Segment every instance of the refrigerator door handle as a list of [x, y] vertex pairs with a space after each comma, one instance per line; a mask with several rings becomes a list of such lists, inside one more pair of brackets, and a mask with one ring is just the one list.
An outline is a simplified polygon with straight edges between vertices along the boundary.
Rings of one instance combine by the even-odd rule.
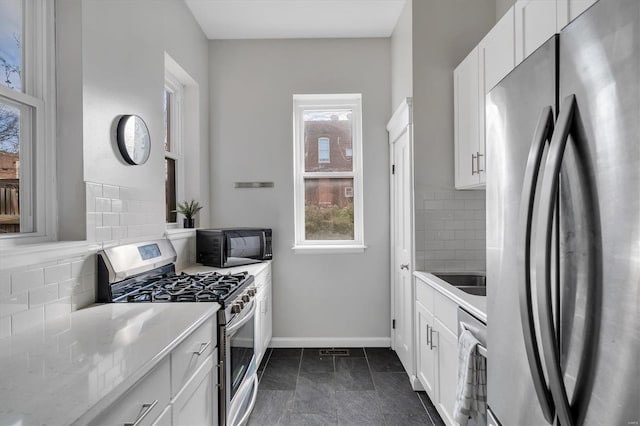
[[551, 291], [551, 263], [553, 219], [559, 186], [559, 175], [565, 149], [575, 113], [575, 95], [570, 95], [563, 100], [557, 123], [557, 127], [553, 134], [542, 180], [538, 227], [538, 236], [544, 236], [537, 239], [537, 251], [544, 254], [537, 257], [537, 276], [543, 279], [543, 285], [537, 285], [537, 297], [541, 339], [545, 364], [547, 368], [550, 389], [557, 410], [557, 414], [560, 425], [565, 426], [572, 426], [575, 422], [572, 414], [565, 387], [560, 362], [559, 348], [557, 343], [553, 315]]
[[546, 384], [535, 331], [532, 298], [531, 273], [531, 242], [534, 202], [542, 158], [546, 144], [552, 137], [554, 126], [553, 115], [551, 106], [547, 106], [541, 112], [531, 145], [524, 176], [523, 187], [519, 217], [518, 254], [519, 264], [524, 278], [519, 287], [519, 297], [521, 317], [521, 323], [528, 363], [537, 397], [545, 419], [552, 425], [555, 415], [555, 409], [552, 396]]

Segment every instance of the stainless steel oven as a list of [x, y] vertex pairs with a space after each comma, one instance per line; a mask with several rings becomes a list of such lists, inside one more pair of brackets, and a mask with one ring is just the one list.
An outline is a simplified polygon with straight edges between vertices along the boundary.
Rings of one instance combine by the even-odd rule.
[[192, 302], [217, 302], [221, 307], [217, 314], [219, 353], [218, 365], [219, 371], [219, 415], [218, 424], [224, 426], [238, 426], [246, 423], [255, 403], [257, 392], [257, 368], [255, 356], [255, 339], [254, 320], [256, 308], [254, 278], [246, 272], [223, 274], [216, 270], [192, 275], [175, 272], [176, 253], [170, 241], [165, 239], [108, 248], [98, 252], [98, 301], [107, 303]]
[[245, 424], [255, 404], [258, 386], [255, 352], [255, 316], [256, 304], [254, 299], [255, 295], [255, 289], [251, 288], [232, 304], [218, 312], [218, 324], [219, 342], [221, 342], [220, 359], [223, 372], [221, 376], [221, 391], [219, 395], [220, 417], [220, 424], [233, 426]]

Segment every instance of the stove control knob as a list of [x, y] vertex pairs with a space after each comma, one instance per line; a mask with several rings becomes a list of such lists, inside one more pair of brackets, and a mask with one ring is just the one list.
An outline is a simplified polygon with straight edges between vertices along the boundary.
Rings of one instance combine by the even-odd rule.
[[242, 301], [246, 303], [248, 303], [250, 300], [250, 298], [248, 294], [244, 294], [246, 295], [242, 295]]
[[252, 297], [256, 295], [256, 291], [255, 288], [251, 288], [247, 290], [248, 294]]
[[237, 304], [233, 304], [235, 305], [232, 305], [231, 310], [232, 313], [236, 313], [236, 314], [241, 312], [242, 307]]

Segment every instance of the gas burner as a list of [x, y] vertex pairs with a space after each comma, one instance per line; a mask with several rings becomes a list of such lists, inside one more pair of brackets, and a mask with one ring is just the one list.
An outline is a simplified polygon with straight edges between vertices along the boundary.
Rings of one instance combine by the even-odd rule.
[[216, 302], [223, 304], [227, 298], [233, 297], [252, 280], [248, 272], [222, 274], [216, 271], [206, 272], [197, 274], [175, 273], [171, 271], [166, 273], [154, 274], [144, 277], [136, 277], [129, 281], [123, 282], [112, 288], [112, 301], [117, 302]]

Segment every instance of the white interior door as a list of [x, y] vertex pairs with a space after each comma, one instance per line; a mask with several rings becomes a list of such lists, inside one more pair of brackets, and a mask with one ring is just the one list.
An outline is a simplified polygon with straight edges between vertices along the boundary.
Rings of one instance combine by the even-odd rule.
[[412, 255], [412, 189], [410, 126], [406, 131], [391, 144], [391, 150], [394, 168], [392, 176], [392, 193], [393, 231], [392, 282], [394, 297], [394, 318], [395, 322], [394, 337], [394, 348], [408, 373], [413, 375], [413, 309], [412, 274], [413, 266], [411, 261]]

